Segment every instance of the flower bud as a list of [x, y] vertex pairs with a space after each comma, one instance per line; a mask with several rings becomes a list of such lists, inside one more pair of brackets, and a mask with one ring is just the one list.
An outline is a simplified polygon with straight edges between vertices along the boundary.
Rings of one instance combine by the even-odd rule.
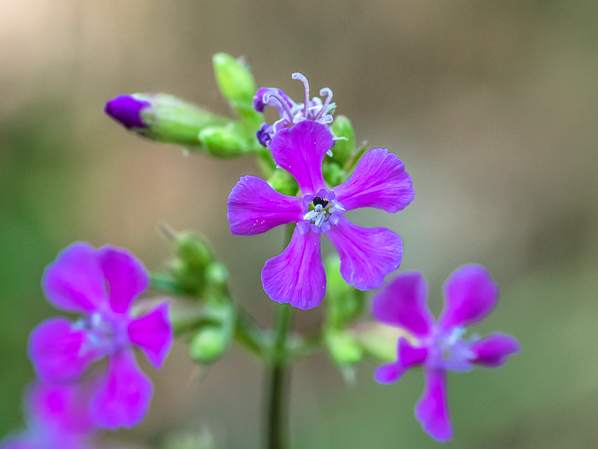
[[299, 187], [297, 182], [293, 176], [287, 171], [281, 168], [276, 168], [271, 176], [267, 181], [270, 186], [276, 191], [285, 195], [291, 196], [295, 196], [297, 194]]
[[199, 298], [203, 296], [204, 291], [206, 284], [206, 269], [214, 261], [214, 257], [211, 247], [206, 239], [187, 232], [175, 233], [169, 230], [165, 230], [175, 243], [176, 253], [177, 257], [171, 262], [170, 272], [173, 280], [176, 284], [181, 292], [187, 295]]
[[255, 110], [253, 106], [253, 98], [257, 90], [256, 84], [248, 65], [242, 58], [236, 59], [229, 55], [224, 53], [219, 53], [213, 56], [213, 63], [216, 80], [220, 90], [223, 95], [239, 115], [248, 128], [254, 134], [257, 130], [263, 121], [263, 115]]
[[397, 356], [397, 343], [400, 337], [404, 337], [415, 344], [414, 338], [406, 331], [399, 328], [381, 324], [376, 322], [361, 322], [352, 328], [352, 333], [359, 342], [365, 352], [379, 359], [384, 362], [390, 362], [396, 360]]
[[224, 328], [216, 326], [205, 326], [197, 332], [190, 342], [189, 351], [189, 356], [195, 361], [199, 363], [208, 364], [212, 363], [222, 356], [226, 350], [229, 340], [229, 336]]
[[335, 144], [332, 149], [333, 156], [329, 159], [336, 163], [342, 168], [349, 158], [355, 146], [355, 135], [350, 121], [346, 116], [340, 115], [335, 118], [335, 120], [331, 126], [331, 129], [335, 137], [340, 139], [335, 141]]
[[233, 104], [240, 103], [247, 103], [253, 108], [253, 97], [257, 90], [256, 84], [247, 64], [241, 59], [236, 59], [225, 53], [218, 53], [213, 56], [213, 64], [216, 80], [222, 94]]
[[228, 272], [224, 264], [216, 262], [210, 264], [205, 271], [206, 288], [204, 296], [205, 301], [210, 303], [227, 302], [229, 298], [228, 289]]
[[119, 122], [128, 129], [138, 134], [156, 141], [181, 145], [189, 147], [198, 147], [201, 143], [198, 136], [201, 130], [209, 126], [223, 126], [231, 122], [229, 119], [212, 114], [205, 110], [172, 96], [164, 94], [134, 94], [130, 95], [120, 95], [108, 101], [105, 106], [105, 111], [110, 117]]
[[344, 182], [346, 177], [346, 173], [342, 169], [337, 163], [325, 160], [323, 164], [323, 176], [326, 182], [329, 186], [334, 187]]
[[234, 324], [234, 311], [230, 304], [221, 305], [207, 305], [204, 310], [205, 314], [205, 320], [197, 332], [190, 341], [189, 354], [192, 359], [198, 363], [209, 364], [214, 362], [222, 356], [226, 351], [233, 336]]
[[363, 353], [358, 341], [353, 336], [346, 332], [330, 330], [326, 332], [326, 341], [331, 357], [337, 365], [342, 366], [355, 364], [361, 360]]
[[205, 267], [215, 259], [209, 242], [205, 239], [187, 232], [182, 232], [176, 235], [176, 249], [178, 257], [186, 264], [195, 267]]
[[223, 159], [234, 158], [240, 156], [248, 152], [248, 147], [247, 138], [239, 132], [231, 127], [217, 126], [213, 126], [202, 129], [198, 136], [199, 141], [204, 148], [212, 156]]

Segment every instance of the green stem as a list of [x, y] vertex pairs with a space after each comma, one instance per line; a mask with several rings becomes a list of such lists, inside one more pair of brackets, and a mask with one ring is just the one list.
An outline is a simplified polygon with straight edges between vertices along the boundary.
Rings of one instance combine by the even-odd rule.
[[[291, 318], [292, 307], [288, 304], [281, 304], [276, 306], [276, 313], [274, 321], [274, 338], [269, 366], [268, 381], [268, 399], [266, 413], [266, 436], [268, 449], [288, 449], [288, 388], [290, 371], [287, 366], [288, 353], [287, 342]], [[287, 225], [285, 231], [285, 239], [287, 245], [290, 241], [294, 231], [294, 225]]]
[[286, 363], [286, 347], [287, 335], [290, 319], [291, 306], [287, 304], [282, 304], [277, 307], [275, 321], [275, 337], [269, 371], [269, 395], [267, 407], [267, 449], [288, 449], [288, 428], [287, 424], [288, 420], [288, 393], [287, 389], [289, 372]]

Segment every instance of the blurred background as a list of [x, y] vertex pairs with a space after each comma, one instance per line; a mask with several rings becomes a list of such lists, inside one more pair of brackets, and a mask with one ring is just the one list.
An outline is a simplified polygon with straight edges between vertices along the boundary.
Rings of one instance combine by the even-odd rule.
[[[353, 212], [351, 219], [362, 226], [387, 226], [403, 236], [405, 251], [401, 270], [421, 269], [430, 283], [432, 311], [440, 313], [442, 282], [458, 265], [474, 262], [486, 265], [502, 289], [497, 311], [473, 330], [482, 334], [498, 330], [518, 336], [524, 350], [499, 370], [477, 369], [468, 374], [449, 374], [449, 393], [455, 436], [448, 448], [598, 448], [598, 175], [598, 26], [598, 3], [579, 0], [450, 0], [307, 0], [303, 2], [222, 0], [1, 0], [0, 11], [0, 438], [22, 424], [21, 393], [34, 376], [25, 351], [29, 332], [40, 320], [58, 313], [45, 301], [39, 285], [43, 269], [63, 247], [76, 240], [127, 247], [151, 269], [160, 270], [172, 252], [157, 227], [165, 223], [178, 230], [192, 229], [209, 237], [231, 273], [233, 294], [267, 326], [274, 308], [261, 289], [260, 272], [263, 262], [281, 251], [283, 236], [279, 229], [254, 237], [231, 236], [226, 218], [226, 198], [239, 176], [259, 173], [251, 157], [226, 162], [182, 154], [179, 148], [147, 141], [128, 133], [102, 113], [105, 101], [121, 93], [167, 92], [225, 115], [230, 113], [214, 82], [210, 56], [221, 51], [248, 58], [259, 86], [278, 86], [299, 101], [303, 90], [289, 75], [298, 70], [309, 77], [313, 91], [330, 86], [340, 113], [352, 118], [358, 141], [389, 148], [405, 162], [417, 192], [415, 202], [395, 216], [381, 211]], [[422, 372], [414, 371], [392, 387], [373, 382], [373, 361], [359, 365], [355, 385], [347, 385], [323, 352], [298, 363], [292, 377], [291, 434], [294, 449], [437, 447], [413, 418], [413, 408], [423, 389]], [[156, 447], [170, 435], [201, 432], [212, 435], [216, 448], [260, 448], [264, 371], [256, 361], [236, 349], [208, 370], [189, 363], [184, 343], [177, 342], [162, 372], [151, 373], [157, 387], [149, 414], [141, 426], [106, 437], [140, 447]], [[297, 329], [318, 322], [320, 310], [298, 314]]]

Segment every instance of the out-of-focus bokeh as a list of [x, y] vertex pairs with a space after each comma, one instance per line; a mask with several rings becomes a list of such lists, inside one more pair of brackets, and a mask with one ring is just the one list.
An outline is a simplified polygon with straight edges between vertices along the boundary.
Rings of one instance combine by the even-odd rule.
[[[299, 100], [302, 86], [289, 75], [297, 70], [308, 76], [314, 91], [330, 86], [340, 113], [351, 117], [359, 140], [391, 149], [405, 162], [417, 192], [415, 202], [395, 216], [378, 210], [351, 214], [357, 224], [389, 227], [403, 236], [405, 251], [401, 270], [419, 269], [429, 278], [432, 310], [440, 312], [442, 282], [455, 267], [472, 261], [486, 265], [502, 289], [497, 311], [473, 330], [482, 334], [498, 330], [518, 336], [524, 351], [498, 370], [477, 369], [467, 374], [449, 374], [449, 396], [456, 437], [447, 448], [598, 448], [598, 152], [598, 3], [578, 0], [448, 0], [310, 0], [298, 2], [224, 0], [1, 0], [0, 5], [0, 437], [22, 425], [21, 394], [34, 375], [26, 355], [27, 335], [41, 319], [58, 313], [45, 302], [39, 285], [43, 268], [69, 243], [79, 240], [125, 247], [137, 254], [150, 269], [160, 269], [172, 254], [157, 226], [194, 230], [208, 236], [231, 272], [233, 293], [267, 326], [274, 308], [261, 289], [260, 270], [265, 260], [281, 252], [283, 236], [280, 229], [255, 237], [231, 236], [226, 218], [226, 198], [239, 176], [258, 173], [250, 157], [229, 162], [182, 154], [179, 148], [139, 139], [103, 115], [104, 101], [124, 92], [167, 92], [227, 115], [229, 111], [214, 82], [210, 56], [221, 51], [248, 58], [259, 86], [278, 86]], [[322, 352], [302, 361], [293, 372], [291, 426], [294, 449], [437, 447], [413, 418], [413, 408], [423, 389], [421, 372], [410, 372], [394, 386], [380, 386], [371, 379], [375, 363], [359, 365], [355, 385], [348, 385]], [[187, 361], [185, 344], [178, 342], [155, 381], [156, 393], [146, 420], [136, 428], [111, 435], [107, 439], [152, 448], [173, 434], [204, 432], [220, 448], [260, 448], [264, 371], [254, 359], [234, 349], [217, 365], [205, 370]], [[297, 313], [297, 329], [313, 327], [321, 312]]]

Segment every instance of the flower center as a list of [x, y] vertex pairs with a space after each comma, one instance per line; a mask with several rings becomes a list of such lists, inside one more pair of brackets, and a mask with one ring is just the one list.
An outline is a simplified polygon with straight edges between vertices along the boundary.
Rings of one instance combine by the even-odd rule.
[[[464, 328], [456, 327], [449, 333], [438, 333], [433, 339], [432, 345], [433, 347], [433, 363], [442, 369], [456, 371], [467, 371], [471, 370], [473, 366], [471, 360], [475, 357], [471, 349], [471, 341], [467, 341], [462, 338], [466, 332]], [[471, 340], [475, 341], [478, 337], [474, 335]]]
[[337, 201], [334, 192], [322, 189], [315, 195], [306, 195], [304, 198], [308, 211], [303, 217], [304, 221], [300, 230], [304, 233], [309, 228], [316, 233], [327, 232], [330, 228], [331, 224], [336, 225], [345, 211], [344, 207]]
[[317, 196], [313, 199], [312, 203], [314, 206], [314, 208], [318, 208], [321, 210], [322, 208], [326, 208], [329, 203], [329, 200], [321, 198]]
[[81, 351], [85, 353], [90, 352], [99, 352], [102, 354], [112, 354], [117, 350], [128, 344], [128, 337], [126, 329], [129, 320], [116, 317], [113, 319], [108, 318], [97, 312], [78, 320], [74, 325], [74, 329], [84, 330], [86, 334], [86, 343], [82, 346]]

